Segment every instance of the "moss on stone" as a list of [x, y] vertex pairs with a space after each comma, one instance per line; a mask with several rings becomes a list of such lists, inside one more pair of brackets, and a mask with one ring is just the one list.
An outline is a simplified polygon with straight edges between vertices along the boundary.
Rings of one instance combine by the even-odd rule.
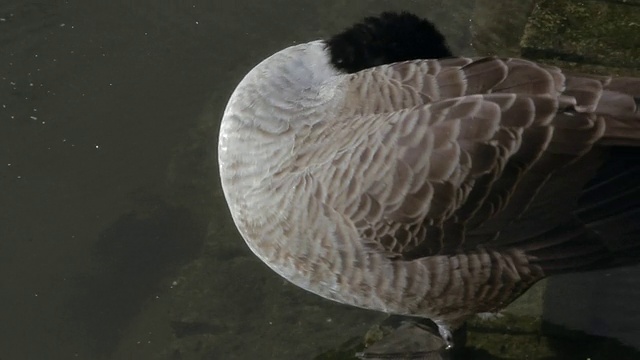
[[555, 59], [564, 61], [585, 63], [622, 68], [626, 67], [633, 68], [637, 66], [637, 62], [640, 57], [640, 6], [618, 2], [600, 1], [542, 0], [537, 3], [530, 18], [521, 41], [523, 57], [542, 59]]

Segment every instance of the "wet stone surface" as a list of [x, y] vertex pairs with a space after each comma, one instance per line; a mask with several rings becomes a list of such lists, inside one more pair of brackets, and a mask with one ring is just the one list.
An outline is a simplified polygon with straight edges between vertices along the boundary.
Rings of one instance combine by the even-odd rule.
[[550, 0], [541, 0], [536, 3], [527, 24], [521, 41], [522, 55], [527, 58], [557, 60], [618, 68], [636, 68], [640, 57], [640, 20], [640, 4], [631, 2]]

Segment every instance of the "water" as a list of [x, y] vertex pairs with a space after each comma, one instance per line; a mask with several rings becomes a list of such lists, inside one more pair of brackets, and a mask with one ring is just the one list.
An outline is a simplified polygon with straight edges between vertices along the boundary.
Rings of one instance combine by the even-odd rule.
[[[285, 283], [252, 256], [233, 226], [219, 186], [216, 161], [217, 129], [223, 108], [236, 83], [258, 61], [284, 46], [325, 36], [364, 16], [392, 9], [407, 9], [435, 20], [458, 54], [473, 55], [471, 24], [487, 35], [485, 24], [473, 16], [488, 16], [486, 9], [472, 1], [363, 1], [359, 2], [298, 0], [213, 2], [207, 1], [30, 1], [4, 0], [0, 9], [0, 205], [0, 359], [311, 359], [357, 342], [372, 325], [383, 319], [383, 315], [327, 302]], [[490, 34], [486, 52], [512, 49], [495, 41], [507, 38]]]

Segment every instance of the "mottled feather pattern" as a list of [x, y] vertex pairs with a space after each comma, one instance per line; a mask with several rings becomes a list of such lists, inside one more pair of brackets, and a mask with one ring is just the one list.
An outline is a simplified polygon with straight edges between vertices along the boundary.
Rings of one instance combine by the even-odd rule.
[[[373, 223], [386, 219], [406, 223], [426, 221], [428, 225], [445, 222], [458, 209], [468, 218], [470, 213], [469, 207], [461, 209], [471, 189], [480, 176], [498, 178], [510, 155], [518, 153], [513, 163], [523, 171], [542, 155], [546, 146], [553, 143], [552, 128], [541, 132], [539, 128], [549, 125], [558, 108], [558, 100], [544, 92], [559, 87], [553, 84], [526, 89], [534, 94], [490, 94], [451, 98], [421, 106], [416, 103], [417, 96], [411, 96], [413, 106], [407, 109], [404, 96], [395, 97], [388, 94], [400, 93], [403, 88], [421, 88], [420, 99], [432, 101], [441, 97], [437, 90], [424, 94], [424, 83], [431, 83], [434, 89], [448, 88], [437, 81], [453, 82], [450, 74], [458, 74], [458, 81], [468, 85], [452, 87], [457, 91], [446, 95], [468, 95], [467, 90], [489, 92], [493, 86], [502, 89], [517, 86], [518, 80], [510, 80], [508, 70], [515, 67], [518, 78], [527, 64], [538, 71], [546, 71], [531, 62], [494, 59], [460, 59], [451, 67], [443, 66], [439, 61], [407, 62], [382, 67], [374, 79], [368, 71], [357, 74], [358, 79], [350, 79], [352, 86], [347, 92], [351, 96], [347, 104], [362, 113], [374, 113], [368, 116], [360, 114], [349, 123], [353, 130], [348, 135], [354, 138], [368, 129], [376, 129], [349, 152], [351, 158], [338, 157], [324, 169], [319, 169], [320, 182], [327, 182], [341, 197], [327, 200], [329, 204], [349, 209], [358, 215], [353, 219], [357, 224], [362, 222], [363, 211], [356, 206], [360, 204], [381, 218], [368, 216], [367, 221]], [[490, 85], [482, 84], [473, 66], [476, 62], [484, 71], [488, 68], [505, 70], [502, 76], [489, 77]], [[485, 203], [488, 217], [504, 206], [507, 196], [494, 193], [491, 198], [496, 199]], [[386, 242], [402, 247], [407, 246], [408, 242], [388, 240], [391, 235], [385, 234]], [[519, 152], [523, 137], [531, 140], [523, 145], [532, 151]], [[385, 104], [377, 109], [366, 108], [363, 103]], [[514, 185], [498, 187], [502, 193], [512, 191]], [[398, 88], [384, 92], [376, 90], [383, 85], [387, 88]], [[487, 199], [488, 193], [476, 199], [476, 212], [479, 199]], [[550, 75], [544, 78], [551, 82], [558, 77]], [[464, 77], [465, 71], [472, 74], [470, 81]], [[375, 84], [373, 92], [366, 86], [371, 82]], [[354, 183], [359, 185], [358, 192], [352, 192]], [[413, 242], [419, 244], [419, 239], [411, 238]], [[343, 113], [353, 114], [350, 108]], [[357, 88], [366, 88], [371, 91], [363, 91]], [[390, 231], [385, 227], [378, 230]], [[374, 236], [383, 238], [376, 232]]]
[[[366, 88], [368, 81], [375, 85], [366, 90], [349, 88], [345, 91], [351, 96], [347, 103], [357, 111], [347, 108], [340, 111], [352, 117], [348, 123], [335, 124], [328, 122], [316, 125], [298, 139], [298, 162], [308, 164], [310, 159], [325, 159], [328, 154], [303, 151], [306, 143], [323, 152], [322, 139], [339, 144], [332, 161], [307, 169], [309, 183], [315, 183], [322, 195], [321, 201], [351, 222], [366, 246], [362, 251], [379, 250], [390, 259], [399, 259], [424, 243], [431, 243], [430, 251], [413, 257], [460, 252], [464, 247], [463, 231], [466, 220], [458, 219], [457, 212], [465, 212], [468, 219], [474, 211], [483, 210], [487, 219], [503, 208], [516, 184], [486, 187], [473, 212], [463, 207], [475, 188], [474, 183], [487, 177], [498, 181], [511, 155], [518, 153], [517, 163], [522, 173], [544, 153], [543, 148], [552, 143], [553, 131], [547, 131], [543, 137], [530, 136], [526, 130], [538, 135], [540, 128], [548, 129], [559, 103], [549, 95], [536, 93], [556, 87], [552, 85], [527, 89], [535, 94], [485, 94], [453, 98], [426, 104], [425, 100], [437, 99], [442, 95], [434, 92], [417, 97], [406, 79], [409, 72], [424, 82], [435, 82], [435, 88], [440, 88], [439, 80], [452, 82], [452, 74], [457, 74], [462, 81], [473, 86], [449, 86], [447, 95], [467, 95], [467, 89], [481, 89], [486, 92], [487, 85], [464, 80], [464, 67], [474, 63], [470, 59], [450, 69], [431, 59], [428, 64], [412, 62], [388, 66], [404, 69], [408, 66], [422, 68], [422, 77], [416, 68], [405, 73], [403, 82], [393, 82], [397, 72], [386, 69], [373, 78], [364, 71], [361, 82], [350, 78], [348, 84]], [[490, 268], [501, 274], [509, 263], [508, 279], [524, 281], [513, 269], [523, 268], [527, 258], [513, 254], [520, 262], [504, 262], [499, 252], [493, 251], [477, 266]], [[518, 152], [523, 143], [523, 138], [534, 140], [524, 145], [535, 148], [538, 157]], [[480, 65], [495, 62], [508, 71], [504, 61], [496, 59], [480, 59]], [[376, 292], [385, 293], [393, 284], [389, 283], [375, 285]], [[341, 263], [350, 263], [355, 255], [345, 251]], [[491, 80], [497, 85], [509, 79], [507, 74]], [[509, 291], [495, 293], [490, 296], [514, 296], [511, 287]], [[350, 272], [343, 268], [333, 268], [348, 278]], [[359, 105], [366, 102], [378, 103], [374, 109]], [[351, 141], [339, 140], [343, 133]], [[411, 106], [407, 108], [406, 98], [411, 99]], [[333, 136], [321, 135], [328, 130]], [[526, 283], [536, 281], [533, 275]], [[379, 90], [382, 83], [387, 89]], [[445, 278], [437, 282], [447, 283]], [[504, 280], [501, 275], [494, 278]], [[442, 73], [450, 75], [438, 77]]]
[[[427, 317], [454, 327], [471, 314], [500, 309], [545, 275], [598, 263], [606, 254], [595, 226], [599, 218], [575, 212], [588, 180], [594, 177], [607, 154], [607, 143], [638, 144], [636, 117], [637, 104], [624, 88], [634, 81], [565, 74], [562, 70], [520, 59], [460, 58], [401, 61], [346, 74], [327, 64], [326, 47], [321, 41], [286, 49], [250, 71], [228, 104], [221, 130], [219, 155], [223, 189], [238, 228], [254, 253], [276, 272], [301, 287], [332, 300], [381, 311]], [[595, 200], [586, 202], [592, 214], [604, 213]], [[623, 208], [612, 219], [630, 218]], [[577, 179], [571, 184], [564, 180], [571, 175]], [[603, 104], [603, 99], [624, 107]]]

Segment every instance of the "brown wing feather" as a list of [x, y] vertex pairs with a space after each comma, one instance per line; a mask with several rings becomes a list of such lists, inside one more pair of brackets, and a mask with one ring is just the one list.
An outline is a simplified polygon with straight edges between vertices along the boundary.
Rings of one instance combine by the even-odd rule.
[[[517, 59], [457, 59], [406, 62], [383, 66], [352, 75], [345, 90], [346, 101], [335, 122], [319, 124], [299, 134], [298, 142], [300, 166], [316, 184], [317, 199], [340, 215], [369, 251], [388, 256], [410, 289], [419, 281], [412, 274], [414, 267], [425, 270], [429, 277], [428, 303], [417, 297], [407, 312], [420, 314], [422, 306], [429, 306], [432, 313], [445, 314], [463, 303], [467, 313], [494, 310], [509, 302], [536, 281], [548, 273], [580, 268], [599, 262], [607, 253], [598, 234], [604, 225], [599, 215], [606, 212], [599, 202], [585, 197], [586, 184], [602, 164], [607, 149], [599, 145], [624, 132], [608, 135], [606, 122], [611, 115], [601, 101], [611, 83], [608, 78], [567, 79], [560, 69]], [[606, 223], [623, 224], [636, 216], [622, 205]], [[637, 236], [640, 226], [632, 227], [625, 237]], [[627, 104], [631, 95], [615, 88]], [[606, 201], [618, 201], [613, 190]], [[607, 174], [599, 179], [603, 184], [609, 182]], [[631, 191], [640, 191], [631, 183]]]
[[[516, 239], [501, 239], [500, 233], [510, 228], [536, 202], [536, 195], [554, 173], [582, 156], [602, 134], [602, 121], [595, 115], [574, 112], [557, 116], [562, 109], [584, 101], [590, 109], [595, 96], [586, 94], [578, 98], [562, 95], [565, 78], [558, 68], [540, 66], [527, 60], [486, 58], [476, 60], [459, 58], [398, 63], [353, 75], [346, 114], [357, 114], [361, 123], [368, 123], [373, 130], [364, 141], [362, 153], [350, 160], [367, 165], [361, 174], [351, 173], [350, 182], [359, 184], [359, 194], [351, 194], [341, 199], [352, 199], [344, 208], [346, 215], [351, 217], [364, 239], [376, 242], [389, 253], [407, 259], [436, 254], [450, 254], [489, 244], [496, 246], [531, 235], [524, 233]], [[543, 223], [542, 219], [531, 226], [538, 232], [551, 228], [554, 223]], [[361, 106], [362, 102], [377, 105]]]

